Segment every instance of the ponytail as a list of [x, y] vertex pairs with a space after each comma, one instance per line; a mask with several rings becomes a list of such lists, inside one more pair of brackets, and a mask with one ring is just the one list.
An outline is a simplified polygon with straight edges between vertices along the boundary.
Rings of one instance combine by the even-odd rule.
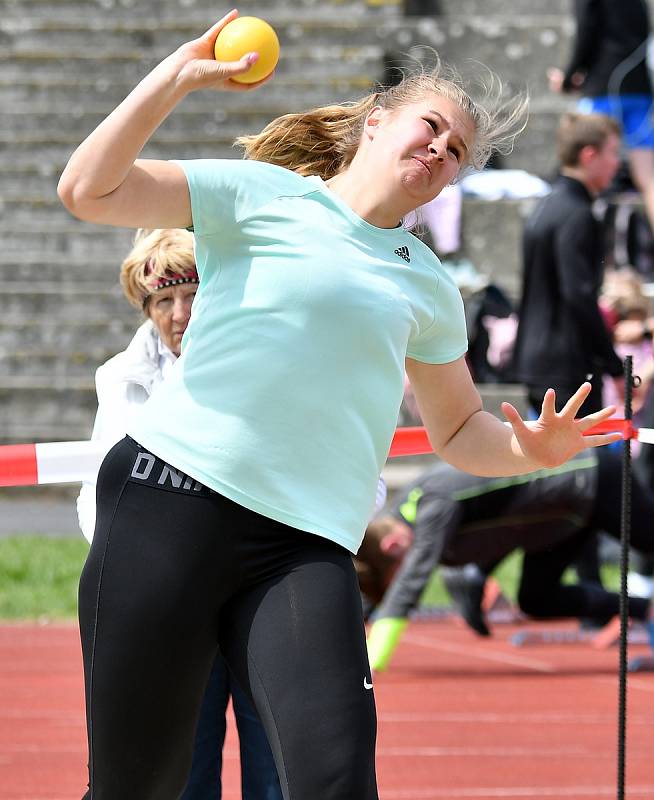
[[235, 143], [244, 148], [246, 158], [271, 163], [305, 175], [317, 175], [326, 180], [341, 172], [350, 163], [356, 152], [367, 114], [374, 107], [377, 95], [372, 94], [356, 102], [325, 106], [301, 113], [286, 114], [272, 121], [257, 135], [239, 137]]

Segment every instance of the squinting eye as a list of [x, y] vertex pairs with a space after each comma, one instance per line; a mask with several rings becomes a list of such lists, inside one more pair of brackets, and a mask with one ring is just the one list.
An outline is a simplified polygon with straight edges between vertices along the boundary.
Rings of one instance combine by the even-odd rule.
[[438, 133], [438, 126], [436, 122], [432, 120], [425, 118], [425, 122], [430, 126], [434, 133]]

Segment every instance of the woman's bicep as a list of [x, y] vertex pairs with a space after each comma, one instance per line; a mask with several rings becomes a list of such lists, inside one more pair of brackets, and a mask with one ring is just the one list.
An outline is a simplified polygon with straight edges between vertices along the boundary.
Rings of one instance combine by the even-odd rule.
[[443, 364], [429, 364], [406, 358], [406, 369], [422, 420], [427, 430], [430, 440], [435, 452], [439, 453], [443, 448], [472, 415], [482, 408], [481, 398], [473, 382], [464, 355], [455, 361]]
[[138, 159], [119, 186], [107, 195], [95, 198], [84, 194], [83, 183], [65, 204], [74, 215], [86, 221], [130, 228], [185, 228], [192, 225], [191, 200], [186, 175], [178, 164], [168, 161]]

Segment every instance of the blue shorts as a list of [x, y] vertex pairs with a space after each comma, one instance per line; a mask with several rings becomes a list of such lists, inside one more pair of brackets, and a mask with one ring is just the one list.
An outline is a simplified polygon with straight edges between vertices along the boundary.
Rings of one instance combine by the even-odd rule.
[[577, 108], [580, 113], [603, 113], [615, 118], [622, 126], [624, 144], [627, 149], [654, 149], [654, 130], [651, 113], [654, 100], [650, 95], [634, 94], [582, 98], [579, 102]]

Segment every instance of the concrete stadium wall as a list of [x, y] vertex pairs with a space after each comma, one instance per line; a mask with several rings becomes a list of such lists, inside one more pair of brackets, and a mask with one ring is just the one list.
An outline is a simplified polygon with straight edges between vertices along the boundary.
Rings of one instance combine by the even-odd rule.
[[[96, 367], [128, 342], [138, 320], [121, 295], [117, 269], [131, 242], [132, 232], [85, 224], [70, 217], [56, 198], [56, 181], [71, 151], [159, 59], [212, 24], [219, 11], [203, 0], [3, 0], [0, 18], [0, 170], [2, 191], [0, 201], [0, 270], [5, 300], [0, 328], [0, 442], [85, 439], [90, 433], [95, 405], [93, 378]], [[275, 81], [254, 96], [202, 93], [187, 99], [159, 129], [144, 153], [155, 158], [230, 156], [235, 135], [258, 130], [278, 114], [361, 95], [381, 76], [384, 54], [391, 51], [424, 58], [435, 47], [445, 59], [462, 65], [469, 58], [480, 60], [502, 75], [509, 93], [528, 89], [533, 99], [530, 126], [505, 164], [547, 176], [553, 168], [553, 127], [560, 112], [571, 102], [547, 93], [544, 70], [565, 60], [573, 32], [567, 0], [456, 0], [440, 0], [440, 13], [427, 17], [404, 16], [400, 3], [381, 0], [297, 0], [291, 4], [272, 0], [242, 0], [238, 10], [268, 18], [281, 36], [282, 56]], [[478, 268], [516, 294], [519, 290], [519, 232], [530, 203], [468, 201], [463, 212], [464, 251]]]

